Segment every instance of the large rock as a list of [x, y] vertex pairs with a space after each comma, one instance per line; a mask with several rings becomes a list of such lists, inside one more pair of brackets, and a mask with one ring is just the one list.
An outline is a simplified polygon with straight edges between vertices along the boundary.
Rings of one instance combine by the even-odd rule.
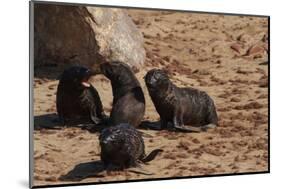
[[35, 25], [34, 30], [34, 42], [35, 66], [46, 64], [79, 64], [88, 66], [95, 70], [97, 65], [105, 61], [121, 61], [127, 63], [136, 71], [145, 63], [145, 51], [143, 45], [143, 37], [134, 24], [129, 16], [120, 9], [112, 8], [88, 7], [80, 6], [58, 5], [48, 5], [39, 3], [34, 5], [34, 21]]

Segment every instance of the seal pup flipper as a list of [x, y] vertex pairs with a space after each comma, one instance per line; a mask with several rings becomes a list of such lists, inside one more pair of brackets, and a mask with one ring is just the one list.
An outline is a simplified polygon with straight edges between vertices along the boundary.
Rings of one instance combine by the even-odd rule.
[[126, 171], [138, 174], [148, 175], [152, 175], [155, 173], [152, 173], [149, 171], [143, 168], [141, 164], [143, 162], [140, 160], [138, 160], [134, 163], [136, 163], [135, 166], [136, 167], [131, 167], [127, 169], [126, 170]]
[[218, 125], [212, 124], [208, 124], [206, 125], [197, 127], [184, 125], [182, 126], [174, 126], [175, 128], [180, 130], [183, 131], [191, 132], [195, 132], [208, 131], [206, 130], [214, 128]]
[[94, 110], [90, 110], [90, 117], [94, 124], [98, 124], [101, 122], [101, 118], [100, 120], [96, 115], [95, 117], [96, 113]]
[[202, 130], [202, 128], [200, 127], [196, 127], [185, 125], [180, 125], [182, 126], [176, 125], [178, 126], [174, 126], [174, 128], [180, 130], [180, 131], [191, 132], [201, 132]]
[[161, 149], [156, 149], [151, 152], [146, 156], [141, 159], [141, 162], [145, 163], [151, 161], [161, 152], [163, 152], [163, 150]]
[[173, 128], [183, 131], [188, 132], [200, 132], [202, 131], [201, 128], [185, 125], [183, 123], [183, 111], [182, 113], [181, 109], [177, 109], [174, 114], [173, 119]]
[[148, 121], [144, 121], [138, 126], [141, 128], [145, 129], [158, 130], [162, 130], [163, 128], [161, 126], [161, 121], [153, 122]]
[[212, 129], [217, 127], [217, 125], [215, 124], [211, 123], [200, 127], [202, 131], [207, 131], [207, 129]]
[[154, 173], [152, 173], [144, 169], [142, 168], [144, 167], [139, 166], [138, 167], [134, 167], [126, 169], [126, 171], [138, 174], [149, 175], [154, 175]]

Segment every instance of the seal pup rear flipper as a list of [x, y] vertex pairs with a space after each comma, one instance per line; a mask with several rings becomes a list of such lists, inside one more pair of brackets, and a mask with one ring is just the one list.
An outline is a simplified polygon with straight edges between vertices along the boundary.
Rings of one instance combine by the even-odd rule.
[[214, 124], [206, 124], [208, 125], [198, 126], [199, 127], [185, 125], [181, 126], [174, 126], [174, 128], [180, 130], [180, 131], [191, 132], [199, 132], [206, 131], [206, 130], [211, 128], [215, 128], [217, 126]]
[[178, 125], [174, 125], [173, 127], [178, 130], [188, 132], [200, 132], [203, 130], [199, 127], [197, 127], [185, 125], [180, 125], [182, 126]]
[[141, 160], [141, 162], [145, 163], [151, 161], [161, 152], [163, 152], [163, 150], [161, 149], [156, 149], [154, 150], [148, 154], [148, 155], [143, 157]]
[[207, 129], [212, 129], [217, 127], [217, 125], [212, 123], [202, 126], [200, 126], [201, 130], [203, 131], [207, 131]]
[[160, 130], [158, 131], [162, 130], [161, 126], [161, 122], [159, 121], [154, 122], [148, 121], [142, 121], [142, 122], [139, 126], [140, 128], [147, 129], [156, 130]]

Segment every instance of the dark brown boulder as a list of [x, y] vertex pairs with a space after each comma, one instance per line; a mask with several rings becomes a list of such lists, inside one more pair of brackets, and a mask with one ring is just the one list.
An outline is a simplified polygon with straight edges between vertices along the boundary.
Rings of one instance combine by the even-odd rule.
[[142, 35], [134, 24], [131, 19], [123, 10], [115, 8], [87, 7], [81, 6], [59, 5], [51, 5], [36, 3], [34, 7], [34, 54], [35, 66], [46, 64], [77, 64], [84, 65], [96, 70], [95, 66], [105, 61], [121, 61], [127, 64], [136, 71], [144, 64], [145, 58], [145, 51], [143, 45], [143, 39]]

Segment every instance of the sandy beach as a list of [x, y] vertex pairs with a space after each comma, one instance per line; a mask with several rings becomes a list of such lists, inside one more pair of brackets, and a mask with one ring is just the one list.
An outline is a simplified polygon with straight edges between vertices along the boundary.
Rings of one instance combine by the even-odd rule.
[[[193, 87], [207, 92], [215, 102], [219, 118], [219, 126], [206, 132], [196, 133], [185, 133], [168, 131], [140, 130], [148, 135], [144, 137], [147, 153], [157, 148], [165, 150], [155, 160], [142, 165], [142, 169], [150, 173], [149, 175], [127, 171], [108, 172], [100, 171], [100, 149], [98, 141], [99, 133], [92, 133], [77, 127], [71, 127], [59, 128], [56, 111], [56, 93], [58, 82], [57, 78], [62, 73], [62, 68], [56, 67], [44, 67], [36, 68], [34, 72], [34, 167], [34, 185], [51, 185], [55, 184], [97, 182], [175, 177], [268, 171], [268, 41], [268, 19], [264, 17], [232, 16], [222, 15], [159, 11], [133, 10], [126, 10], [144, 36], [146, 55], [145, 67], [136, 74], [145, 93], [146, 105], [144, 120], [157, 121], [159, 117], [151, 100], [143, 79], [146, 72], [153, 68], [162, 68], [167, 70], [173, 83], [180, 87]], [[113, 98], [109, 80], [100, 74], [91, 78], [91, 83], [99, 92], [105, 111], [109, 116]]]

